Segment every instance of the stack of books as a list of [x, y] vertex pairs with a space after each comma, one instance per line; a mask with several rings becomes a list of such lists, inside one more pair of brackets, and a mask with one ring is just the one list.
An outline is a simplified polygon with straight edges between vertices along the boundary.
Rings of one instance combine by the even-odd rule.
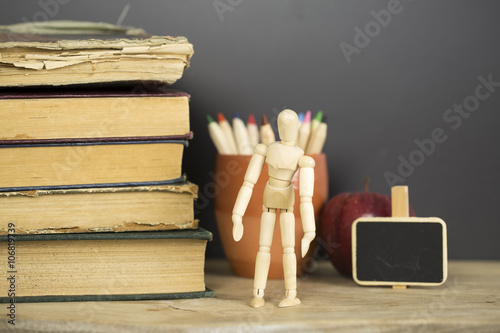
[[[0, 300], [5, 302], [40, 301], [110, 300], [155, 299], [213, 296], [205, 287], [204, 278], [205, 247], [212, 234], [199, 227], [194, 215], [193, 201], [197, 196], [198, 186], [187, 181], [182, 172], [182, 158], [184, 149], [192, 135], [189, 124], [189, 94], [164, 88], [180, 78], [193, 53], [192, 45], [183, 37], [149, 37], [140, 30], [98, 24], [67, 22], [50, 22], [32, 27], [27, 24], [0, 28], [0, 222], [0, 257], [9, 263], [9, 280], [0, 279], [0, 288], [14, 290]], [[37, 34], [29, 28], [43, 29], [44, 35]]]

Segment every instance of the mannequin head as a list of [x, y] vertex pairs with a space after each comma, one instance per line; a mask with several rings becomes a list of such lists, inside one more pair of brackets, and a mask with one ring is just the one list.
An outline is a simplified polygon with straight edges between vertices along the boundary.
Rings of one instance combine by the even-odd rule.
[[293, 110], [285, 109], [279, 113], [278, 118], [278, 126], [279, 136], [281, 141], [292, 142], [294, 143], [296, 139], [298, 131], [298, 126], [299, 122], [297, 114]]

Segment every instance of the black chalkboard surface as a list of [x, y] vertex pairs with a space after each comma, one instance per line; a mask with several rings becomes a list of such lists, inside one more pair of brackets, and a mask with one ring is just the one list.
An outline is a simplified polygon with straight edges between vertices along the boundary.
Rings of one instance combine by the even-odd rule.
[[366, 285], [439, 285], [445, 282], [447, 275], [447, 261], [446, 224], [439, 218], [392, 217], [388, 218], [360, 218], [353, 223], [352, 230], [353, 276], [357, 284]]

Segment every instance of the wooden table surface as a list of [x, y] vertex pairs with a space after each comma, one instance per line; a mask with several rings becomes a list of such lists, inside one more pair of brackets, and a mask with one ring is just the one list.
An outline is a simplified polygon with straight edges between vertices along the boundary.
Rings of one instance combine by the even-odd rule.
[[[396, 290], [386, 287], [360, 287], [350, 279], [339, 275], [327, 261], [312, 267], [310, 275], [299, 279], [298, 292], [303, 304], [289, 308], [278, 308], [277, 304], [283, 297], [284, 285], [282, 280], [269, 280], [266, 292], [267, 303], [263, 308], [253, 309], [248, 306], [252, 291], [252, 279], [235, 277], [224, 260], [208, 260], [206, 270], [206, 284], [216, 292], [216, 298], [161, 301], [52, 303], [17, 304], [15, 332], [158, 332], [162, 331], [223, 332], [321, 332], [325, 331], [340, 332], [500, 332], [500, 261], [451, 261], [449, 265], [449, 279], [442, 287], [412, 287], [405, 290]], [[5, 305], [3, 311], [0, 331], [4, 332], [13, 327], [7, 323]]]

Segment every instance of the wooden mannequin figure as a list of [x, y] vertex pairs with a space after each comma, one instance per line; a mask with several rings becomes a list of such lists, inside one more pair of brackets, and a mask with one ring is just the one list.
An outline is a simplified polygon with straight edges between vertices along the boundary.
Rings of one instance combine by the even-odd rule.
[[259, 248], [256, 260], [253, 295], [250, 305], [255, 308], [264, 306], [264, 295], [270, 264], [270, 252], [276, 220], [276, 211], [280, 209], [280, 222], [283, 251], [283, 265], [286, 293], [286, 297], [279, 303], [279, 307], [286, 307], [300, 304], [296, 289], [296, 256], [294, 252], [295, 240], [295, 220], [293, 212], [293, 207], [295, 200], [293, 187], [291, 180], [298, 168], [301, 168], [299, 177], [300, 211], [304, 234], [301, 244], [302, 257], [306, 254], [312, 241], [315, 237], [315, 224], [312, 200], [314, 185], [314, 160], [308, 156], [304, 156], [304, 151], [295, 144], [298, 128], [298, 116], [293, 110], [282, 110], [278, 116], [278, 128], [281, 141], [274, 142], [268, 145], [260, 144], [256, 146], [234, 206], [232, 217], [233, 225], [233, 237], [235, 241], [239, 241], [243, 235], [242, 219], [251, 197], [254, 185], [257, 181], [263, 168], [264, 162], [268, 162], [269, 178], [263, 193], [263, 210], [261, 221]]

